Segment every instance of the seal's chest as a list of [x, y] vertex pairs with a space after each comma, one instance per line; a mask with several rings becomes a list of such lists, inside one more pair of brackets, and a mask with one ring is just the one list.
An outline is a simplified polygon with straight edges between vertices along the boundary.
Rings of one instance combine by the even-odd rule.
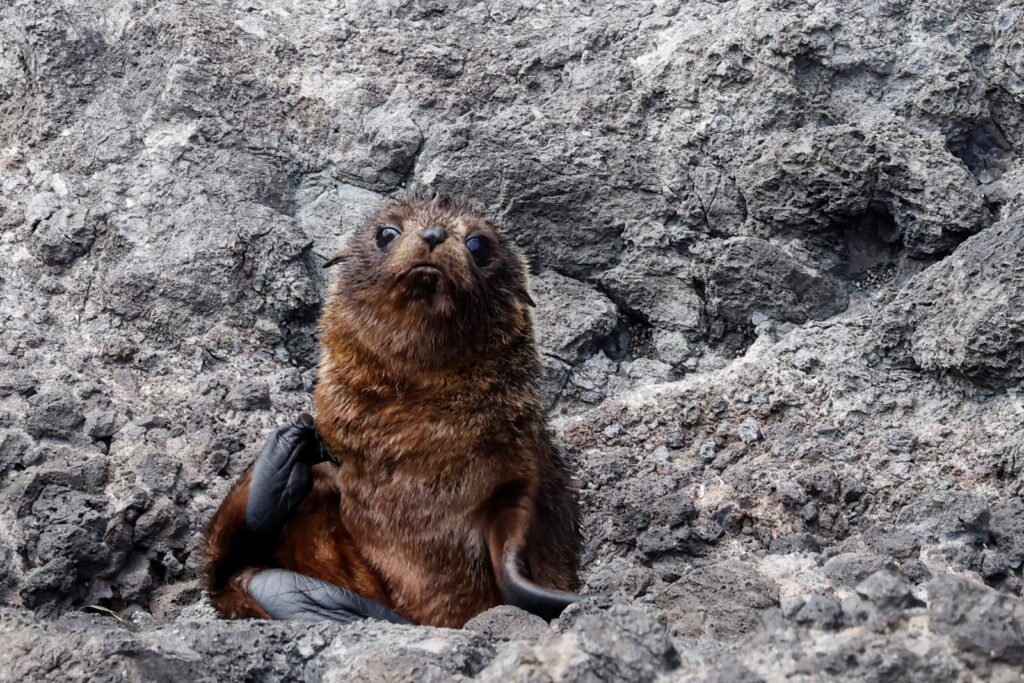
[[459, 527], [475, 525], [478, 514], [482, 514], [488, 498], [497, 485], [489, 473], [475, 472], [468, 468], [446, 468], [439, 470], [422, 471], [398, 469], [388, 472], [378, 471], [351, 477], [342, 472], [340, 483], [342, 512], [348, 526], [370, 533], [410, 536], [434, 533], [436, 529], [449, 534]]
[[374, 486], [348, 484], [348, 494], [342, 490], [342, 518], [359, 552], [379, 575], [387, 586], [395, 605], [411, 614], [439, 596], [460, 601], [468, 596], [490, 595], [493, 580], [485, 538], [485, 515], [478, 514], [479, 502], [456, 482], [428, 482], [416, 477], [395, 477]]

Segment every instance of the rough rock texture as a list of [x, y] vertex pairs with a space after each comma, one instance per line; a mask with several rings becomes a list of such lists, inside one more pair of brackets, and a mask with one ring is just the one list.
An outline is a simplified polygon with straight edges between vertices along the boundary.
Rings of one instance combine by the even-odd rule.
[[[0, 5], [0, 598], [0, 679], [517, 680], [1019, 680], [1024, 649], [1024, 8], [1019, 0], [753, 1], [293, 0], [9, 0]], [[377, 205], [415, 182], [468, 196], [500, 223], [531, 259], [552, 424], [578, 470], [588, 536], [582, 572], [588, 589], [611, 594], [570, 608], [554, 629], [508, 607], [483, 615], [461, 632], [377, 624], [227, 623], [213, 620], [196, 579], [200, 531], [233, 479], [251, 463], [271, 428], [310, 404], [325, 261]]]

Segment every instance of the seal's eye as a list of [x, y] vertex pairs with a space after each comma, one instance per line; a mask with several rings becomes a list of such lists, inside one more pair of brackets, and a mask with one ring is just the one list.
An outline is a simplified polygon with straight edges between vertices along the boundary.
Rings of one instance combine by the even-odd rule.
[[483, 267], [489, 264], [492, 259], [492, 250], [490, 242], [482, 236], [476, 235], [466, 240], [466, 246], [473, 258], [477, 266]]
[[400, 236], [401, 232], [397, 228], [387, 225], [380, 226], [376, 234], [376, 243], [379, 249], [384, 249], [395, 239]]

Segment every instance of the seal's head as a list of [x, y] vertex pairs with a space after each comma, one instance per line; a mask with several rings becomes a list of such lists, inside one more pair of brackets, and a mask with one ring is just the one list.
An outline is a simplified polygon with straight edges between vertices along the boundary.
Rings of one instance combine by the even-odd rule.
[[420, 356], [445, 356], [459, 345], [480, 344], [495, 335], [506, 336], [533, 330], [526, 307], [534, 305], [528, 292], [525, 262], [508, 244], [496, 226], [464, 202], [442, 194], [422, 192], [381, 210], [362, 231], [353, 236], [346, 250], [327, 263], [340, 265], [328, 306], [342, 307], [346, 317], [388, 352]]

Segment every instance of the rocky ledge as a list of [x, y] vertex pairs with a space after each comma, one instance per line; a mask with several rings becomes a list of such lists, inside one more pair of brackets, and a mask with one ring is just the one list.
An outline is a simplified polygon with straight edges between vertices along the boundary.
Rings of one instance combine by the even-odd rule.
[[[1024, 7], [1016, 0], [966, 1], [396, 0], [9, 0], [0, 7], [0, 637], [0, 680], [851, 680], [1020, 680], [1024, 665]], [[553, 626], [505, 606], [484, 614], [461, 631], [385, 625], [227, 622], [215, 620], [196, 579], [200, 531], [235, 477], [251, 463], [271, 428], [309, 406], [325, 277], [321, 266], [377, 205], [417, 183], [468, 197], [495, 219], [530, 258], [551, 423], [576, 471], [585, 513], [585, 588], [609, 594], [574, 606]]]

